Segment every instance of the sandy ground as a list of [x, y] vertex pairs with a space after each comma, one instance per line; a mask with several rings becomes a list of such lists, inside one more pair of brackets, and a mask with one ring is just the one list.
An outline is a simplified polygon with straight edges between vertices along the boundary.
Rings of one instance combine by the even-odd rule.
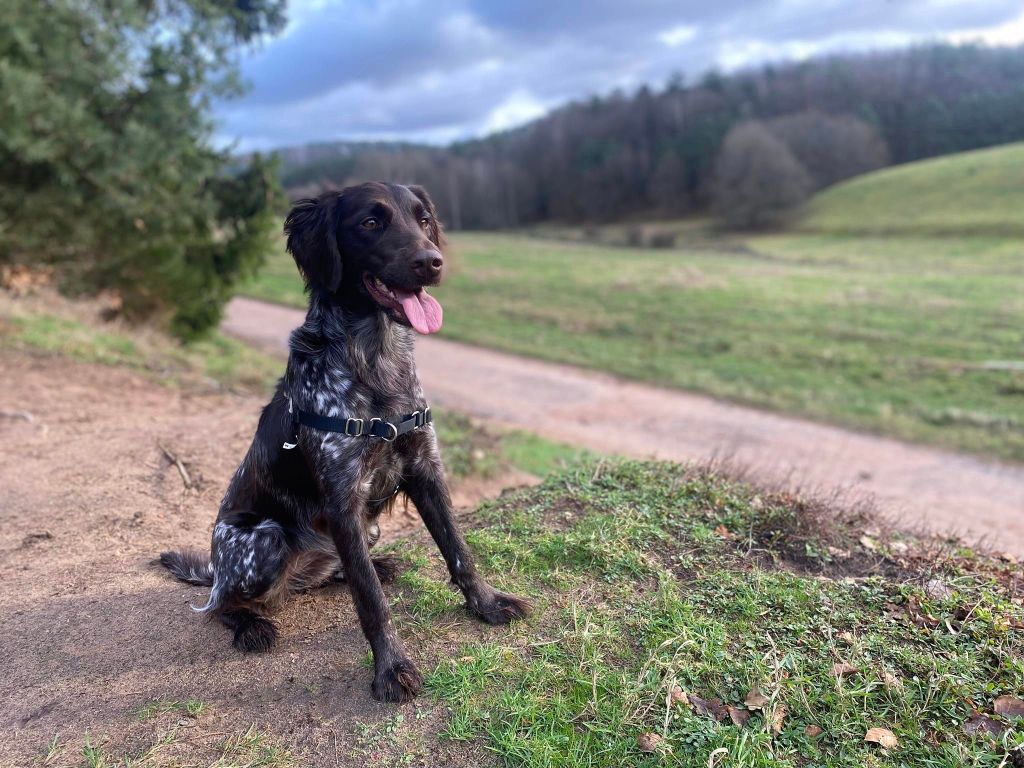
[[[839, 488], [874, 497], [882, 509], [905, 525], [958, 534], [969, 540], [981, 539], [998, 550], [1024, 556], [1024, 468], [910, 444], [717, 401], [707, 397], [620, 380], [612, 376], [455, 343], [436, 337], [422, 337], [418, 343], [418, 366], [425, 389], [432, 402], [471, 415], [603, 452], [682, 461], [727, 458], [765, 481], [827, 492]], [[231, 303], [223, 327], [229, 333], [281, 351], [291, 329], [302, 322], [304, 312], [240, 297]]]
[[[283, 642], [270, 654], [249, 658], [231, 649], [228, 631], [195, 615], [188, 605], [203, 603], [205, 590], [175, 583], [153, 562], [158, 552], [168, 547], [207, 546], [219, 498], [251, 438], [263, 400], [236, 394], [166, 388], [125, 370], [0, 350], [0, 701], [0, 766], [81, 765], [84, 734], [116, 755], [142, 752], [159, 737], [172, 733], [163, 749], [182, 756], [183, 765], [211, 765], [216, 754], [211, 745], [256, 723], [270, 731], [274, 740], [302, 755], [296, 765], [372, 765], [360, 748], [359, 725], [395, 716], [396, 708], [375, 703], [369, 695], [369, 671], [361, 664], [367, 651], [344, 586], [296, 596], [279, 617]], [[185, 700], [193, 696], [209, 705], [197, 721], [176, 712], [145, 720], [138, 710], [155, 700]], [[457, 500], [466, 506], [498, 492], [506, 477], [456, 489]], [[385, 524], [386, 539], [422, 527], [414, 512], [396, 512]], [[480, 764], [472, 749], [460, 745], [456, 757], [433, 754], [427, 761]], [[407, 720], [429, 730], [434, 716], [408, 707]], [[195, 487], [189, 490], [163, 448], [180, 458]], [[47, 763], [42, 758], [55, 735], [60, 745]]]

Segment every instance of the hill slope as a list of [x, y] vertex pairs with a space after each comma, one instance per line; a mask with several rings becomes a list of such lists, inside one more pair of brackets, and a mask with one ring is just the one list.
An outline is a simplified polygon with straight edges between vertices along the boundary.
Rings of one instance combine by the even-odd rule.
[[841, 234], [907, 234], [931, 236], [960, 235], [1024, 235], [1024, 143], [1016, 143], [912, 163], [871, 173], [827, 189], [810, 201], [806, 217], [796, 225], [803, 230]]

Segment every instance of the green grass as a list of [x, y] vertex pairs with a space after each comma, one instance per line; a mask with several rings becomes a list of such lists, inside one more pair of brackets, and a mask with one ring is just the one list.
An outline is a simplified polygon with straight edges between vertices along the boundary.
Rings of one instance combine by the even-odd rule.
[[281, 362], [241, 342], [216, 332], [205, 339], [184, 345], [154, 331], [130, 330], [114, 325], [108, 329], [72, 316], [18, 310], [16, 305], [8, 305], [8, 311], [0, 315], [0, 346], [68, 357], [81, 361], [128, 368], [144, 373], [165, 384], [175, 384], [198, 377], [222, 385], [267, 391], [281, 372]]
[[483, 425], [457, 412], [438, 411], [434, 421], [447, 473], [451, 477], [457, 479], [472, 477], [487, 479], [501, 475], [510, 467], [538, 476], [543, 476], [589, 455], [587, 451], [518, 431], [506, 431]]
[[[791, 497], [766, 495], [711, 475], [662, 464], [604, 462], [575, 467], [537, 488], [495, 501], [481, 511], [483, 525], [467, 534], [482, 569], [498, 586], [531, 596], [537, 608], [529, 622], [468, 635], [456, 629], [464, 610], [428, 550], [402, 546], [412, 566], [400, 578], [396, 608], [413, 634], [448, 649], [427, 676], [428, 693], [450, 710], [443, 737], [486, 747], [509, 766], [816, 766], [820, 768], [847, 766], [1000, 766], [1020, 764], [1024, 732], [1018, 720], [999, 738], [967, 735], [964, 727], [974, 708], [990, 714], [995, 697], [1020, 694], [1024, 686], [1024, 612], [1009, 567], [961, 550], [942, 557], [922, 543], [875, 533], [874, 551], [857, 544], [867, 520]], [[708, 717], [692, 701], [716, 699], [742, 710], [745, 697], [755, 686], [768, 698], [743, 727]], [[892, 730], [900, 744], [889, 751], [863, 741], [866, 731], [877, 726]], [[641, 752], [637, 740], [644, 733], [662, 738], [654, 755]], [[858, 669], [839, 678], [832, 671], [838, 662]], [[671, 692], [678, 687], [692, 704], [673, 702]], [[943, 592], [921, 586], [941, 581]]]
[[199, 718], [207, 708], [206, 702], [194, 698], [183, 701], [162, 699], [150, 702], [139, 709], [138, 714], [139, 720], [144, 722], [169, 712], [178, 712], [193, 718]]
[[[226, 734], [222, 731], [208, 732], [204, 729], [181, 730], [178, 726], [172, 725], [160, 729], [151, 743], [131, 754], [120, 754], [121, 750], [111, 747], [89, 734], [85, 734], [78, 761], [68, 762], [70, 745], [62, 743], [55, 737], [42, 761], [42, 765], [72, 765], [90, 768], [176, 768], [201, 765], [211, 768], [293, 768], [297, 765], [291, 753], [279, 745], [269, 734], [251, 726], [242, 732]], [[195, 762], [194, 755], [203, 754], [203, 762]]]
[[[685, 249], [671, 251], [609, 248], [503, 234], [459, 234], [453, 237], [451, 275], [436, 292], [446, 309], [443, 336], [519, 353], [606, 370], [620, 375], [913, 440], [1024, 461], [1024, 248], [1018, 240], [998, 238], [880, 238], [801, 234], [762, 235], [742, 241], [704, 239]], [[282, 254], [249, 292], [261, 297], [303, 304], [301, 284], [291, 261]]]
[[831, 188], [816, 196], [808, 207], [806, 217], [797, 225], [803, 230], [835, 234], [888, 234], [941, 236], [945, 235], [1024, 236], [1024, 142], [963, 153], [902, 165], [861, 176]]
[[270, 255], [266, 262], [255, 277], [239, 286], [239, 293], [263, 300], [305, 309], [307, 304], [303, 283], [292, 258], [284, 249], [284, 240], [280, 239], [280, 248]]

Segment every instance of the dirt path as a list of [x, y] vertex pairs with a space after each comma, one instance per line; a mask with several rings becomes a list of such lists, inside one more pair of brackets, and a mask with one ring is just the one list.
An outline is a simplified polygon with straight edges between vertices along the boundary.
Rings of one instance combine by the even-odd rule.
[[[255, 724], [270, 731], [269, 740], [299, 753], [298, 766], [375, 765], [360, 748], [360, 729], [396, 716], [396, 710], [371, 700], [363, 659], [367, 651], [346, 588], [340, 585], [295, 597], [280, 614], [281, 647], [256, 661], [233, 650], [226, 631], [199, 618], [188, 606], [203, 603], [205, 591], [172, 581], [153, 561], [162, 548], [206, 547], [221, 494], [250, 441], [264, 399], [222, 392], [167, 388], [130, 371], [0, 349], [0, 768], [43, 765], [52, 739], [59, 738], [46, 766], [82, 766], [85, 735], [109, 757], [145, 754], [154, 744], [161, 753], [144, 765], [212, 765], [220, 755], [217, 744]], [[489, 764], [463, 746], [455, 756], [435, 752], [449, 748], [431, 741], [430, 756], [414, 764]], [[506, 477], [455, 489], [456, 500], [468, 505], [499, 492]], [[180, 710], [144, 714], [153, 702], [183, 701], [195, 697], [207, 706], [202, 716], [193, 719]], [[383, 522], [385, 538], [423, 528], [414, 513], [398, 510]], [[408, 724], [425, 732], [438, 727], [433, 715], [417, 713]], [[163, 449], [180, 459], [193, 487], [189, 489]], [[229, 764], [251, 764], [237, 755]]]
[[[848, 488], [875, 496], [883, 509], [908, 524], [984, 539], [998, 549], [1024, 556], [1024, 468], [914, 445], [721, 402], [707, 397], [635, 383], [572, 367], [542, 362], [426, 336], [418, 341], [418, 364], [424, 387], [433, 402], [479, 418], [522, 428], [550, 438], [580, 445], [602, 452], [685, 461], [726, 456], [765, 480], [814, 489]], [[302, 311], [238, 297], [230, 304], [223, 328], [229, 333], [281, 351], [291, 329], [302, 322]]]

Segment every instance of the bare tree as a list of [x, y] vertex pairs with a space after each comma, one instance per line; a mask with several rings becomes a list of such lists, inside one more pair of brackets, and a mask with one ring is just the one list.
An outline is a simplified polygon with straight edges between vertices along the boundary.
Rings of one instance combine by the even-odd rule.
[[872, 125], [849, 115], [831, 116], [815, 110], [808, 110], [802, 112], [765, 121], [767, 129], [786, 144], [795, 157], [810, 175], [816, 190], [849, 178], [884, 167], [890, 161], [887, 145]]
[[786, 214], [804, 202], [812, 187], [812, 180], [786, 145], [758, 121], [748, 121], [735, 126], [727, 135], [715, 164], [711, 185], [712, 209], [727, 227], [737, 229], [757, 228], [778, 224]]

